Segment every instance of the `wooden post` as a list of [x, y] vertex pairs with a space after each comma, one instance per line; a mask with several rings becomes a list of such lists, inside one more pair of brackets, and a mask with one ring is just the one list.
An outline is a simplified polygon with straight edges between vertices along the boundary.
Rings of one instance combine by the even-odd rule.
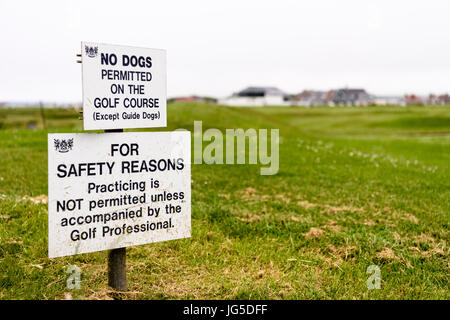
[[45, 116], [43, 104], [44, 103], [40, 102], [40, 111], [43, 127], [44, 130], [47, 130], [47, 128]]
[[[109, 251], [108, 256], [108, 285], [114, 289], [118, 291], [127, 291], [126, 266], [126, 248], [116, 248], [118, 249], [113, 249]], [[105, 132], [123, 132], [123, 129], [112, 129], [110, 130], [105, 130]]]

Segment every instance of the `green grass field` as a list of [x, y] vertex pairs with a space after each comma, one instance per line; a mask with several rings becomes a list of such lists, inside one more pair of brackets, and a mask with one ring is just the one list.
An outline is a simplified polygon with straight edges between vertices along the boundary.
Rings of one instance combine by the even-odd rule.
[[[224, 132], [228, 128], [276, 128], [280, 130], [280, 170], [275, 176], [260, 176], [260, 165], [192, 165], [192, 238], [127, 248], [129, 292], [118, 295], [107, 286], [107, 252], [100, 252], [55, 259], [47, 259], [47, 205], [29, 200], [47, 193], [47, 132], [80, 132], [82, 125], [75, 110], [45, 109], [47, 130], [43, 130], [39, 109], [0, 109], [0, 299], [108, 299], [112, 297], [129, 299], [449, 299], [450, 155], [450, 107], [387, 107], [297, 108], [291, 107], [235, 108], [193, 103], [169, 105], [168, 130], [179, 128], [193, 130], [194, 120], [203, 120], [203, 129], [217, 128]], [[67, 267], [76, 264], [82, 271], [81, 290], [71, 290], [66, 287]], [[381, 269], [381, 289], [367, 289], [367, 267], [375, 265]]]

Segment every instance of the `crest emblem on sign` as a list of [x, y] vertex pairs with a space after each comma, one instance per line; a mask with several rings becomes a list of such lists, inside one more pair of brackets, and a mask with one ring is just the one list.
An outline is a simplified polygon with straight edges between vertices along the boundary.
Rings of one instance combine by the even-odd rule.
[[89, 46], [85, 45], [85, 51], [87, 55], [88, 56], [92, 58], [96, 57], [98, 53], [98, 48], [97, 46], [93, 47], [94, 46]]
[[70, 139], [54, 139], [54, 144], [55, 150], [61, 153], [65, 153], [73, 149], [73, 138]]

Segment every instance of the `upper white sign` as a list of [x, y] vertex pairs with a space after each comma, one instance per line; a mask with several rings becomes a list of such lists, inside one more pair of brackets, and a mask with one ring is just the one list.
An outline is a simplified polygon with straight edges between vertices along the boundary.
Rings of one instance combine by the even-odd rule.
[[82, 74], [84, 130], [93, 130], [162, 127], [167, 127], [166, 86], [166, 54], [165, 50], [82, 42]]

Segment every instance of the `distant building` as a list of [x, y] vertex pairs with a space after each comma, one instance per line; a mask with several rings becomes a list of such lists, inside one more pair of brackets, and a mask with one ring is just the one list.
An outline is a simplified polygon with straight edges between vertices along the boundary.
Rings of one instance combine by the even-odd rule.
[[399, 106], [405, 105], [404, 99], [400, 96], [373, 96], [371, 100], [371, 104], [380, 106], [393, 105], [401, 105]]
[[424, 99], [421, 97], [414, 94], [406, 94], [403, 99], [405, 104], [408, 105], [423, 105], [424, 103]]
[[177, 97], [168, 99], [168, 102], [199, 102], [216, 103], [217, 101], [217, 99], [208, 97], [203, 97], [192, 95], [194, 96]]
[[291, 96], [291, 104], [293, 105], [310, 107], [312, 106], [329, 105], [331, 101], [330, 101], [328, 92], [324, 91], [304, 90], [302, 92], [296, 95]]
[[221, 100], [219, 100], [219, 103], [230, 106], [266, 106], [271, 105], [275, 106], [290, 105], [290, 96], [277, 88], [273, 87], [249, 87], [236, 93], [231, 96]]
[[450, 95], [448, 94], [444, 94], [438, 95], [430, 94], [426, 102], [427, 104], [434, 105], [450, 105]]
[[448, 94], [441, 94], [443, 95], [439, 95], [437, 99], [437, 104], [446, 105], [450, 105], [450, 95]]
[[352, 89], [347, 88], [343, 89], [339, 89], [333, 92], [331, 100], [335, 105], [348, 106], [366, 106], [370, 104], [371, 100], [371, 96], [363, 89]]
[[343, 106], [366, 106], [372, 104], [373, 97], [368, 94], [364, 89], [354, 89], [344, 88], [346, 89], [341, 89], [325, 91], [304, 90], [299, 94], [291, 97], [291, 105], [308, 106], [336, 106], [334, 105]]
[[[235, 93], [229, 97], [219, 100], [219, 103], [231, 106], [304, 106], [308, 107], [319, 106], [364, 106], [377, 105], [381, 106], [396, 105], [402, 106], [411, 105], [421, 105], [425, 104], [434, 105], [450, 105], [450, 94], [445, 94], [436, 95], [431, 94], [427, 97], [421, 97], [414, 94], [407, 94], [403, 96], [377, 96], [369, 94], [364, 88], [342, 88], [325, 91], [315, 90], [304, 90], [298, 94], [290, 95], [275, 87], [249, 87], [245, 89]], [[194, 97], [187, 97], [182, 101], [193, 101]]]

